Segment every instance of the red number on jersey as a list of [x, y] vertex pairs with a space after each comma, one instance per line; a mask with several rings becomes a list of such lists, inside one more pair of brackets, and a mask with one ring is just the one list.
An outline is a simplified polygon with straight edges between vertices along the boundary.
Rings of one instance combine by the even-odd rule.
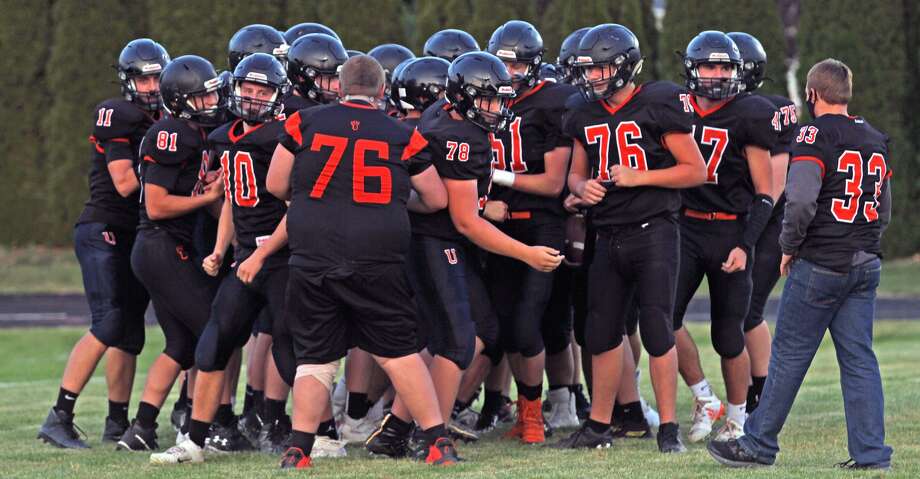
[[866, 171], [863, 173], [864, 161], [859, 151], [847, 150], [839, 157], [837, 171], [848, 174], [845, 184], [845, 199], [833, 199], [831, 207], [833, 216], [840, 222], [853, 223], [860, 211], [859, 202], [863, 193], [862, 182], [864, 174], [876, 177], [872, 199], [864, 204], [862, 210], [863, 215], [867, 222], [878, 221], [878, 214], [877, 210], [881, 193], [881, 186], [887, 174], [887, 167], [883, 154], [873, 153], [866, 165]]
[[[237, 206], [249, 208], [255, 207], [259, 203], [258, 190], [254, 169], [254, 164], [251, 155], [247, 152], [239, 151], [234, 155], [233, 164], [231, 165], [229, 159], [229, 151], [224, 151], [220, 158], [221, 166], [224, 172], [224, 176], [225, 194], [227, 198], [232, 200]], [[230, 181], [231, 171], [233, 178], [233, 182]]]
[[[528, 170], [526, 163], [523, 159], [521, 130], [521, 117], [516, 117], [511, 123], [509, 128], [511, 147], [511, 171], [515, 173], [522, 173]], [[507, 166], [505, 159], [505, 148], [501, 140], [497, 138], [491, 133], [489, 133], [490, 142], [492, 146], [493, 156], [493, 169], [505, 170]]]
[[709, 145], [714, 148], [706, 162], [707, 170], [707, 178], [705, 183], [712, 184], [718, 184], [718, 170], [724, 155], [729, 139], [728, 130], [714, 127], [704, 126], [702, 131], [701, 140], [701, 144]]
[[611, 181], [609, 170], [609, 160], [610, 130], [608, 123], [606, 123], [588, 126], [584, 129], [586, 140], [589, 145], [599, 144], [599, 152], [598, 181], [607, 182]]
[[819, 130], [813, 126], [803, 126], [800, 130], [800, 132], [796, 140], [797, 143], [813, 144], [816, 138], [816, 136]]
[[504, 146], [500, 139], [496, 138], [493, 133], [489, 132], [488, 137], [490, 142], [493, 155], [492, 167], [496, 170], [506, 170], [505, 150]]
[[98, 110], [98, 118], [95, 126], [100, 126], [107, 127], [111, 126], [111, 121], [114, 110], [112, 109], [102, 108]]
[[782, 127], [781, 116], [781, 112], [777, 111], [774, 115], [772, 120], [771, 123], [775, 131], [780, 131]]
[[177, 151], [177, 133], [170, 133], [165, 131], [158, 132], [156, 145], [158, 149], [173, 152]]
[[[391, 201], [392, 187], [392, 181], [389, 169], [383, 166], [366, 166], [364, 162], [366, 152], [371, 151], [377, 153], [379, 159], [385, 162], [389, 157], [389, 145], [383, 141], [361, 139], [355, 142], [353, 158], [353, 200], [357, 203], [387, 204]], [[336, 170], [348, 145], [348, 138], [316, 133], [311, 146], [311, 151], [318, 151], [324, 147], [332, 147], [332, 152], [315, 183], [310, 194], [311, 198], [317, 199], [322, 197], [328, 184]], [[365, 191], [365, 180], [368, 176], [380, 178], [380, 192], [374, 193]]]
[[797, 123], [797, 116], [796, 107], [793, 105], [788, 105], [780, 108], [783, 118], [783, 126], [788, 126]]
[[692, 106], [690, 99], [690, 95], [688, 94], [681, 94], [680, 93], [679, 98], [683, 106], [684, 112], [688, 112], [689, 113], [693, 111]]
[[647, 166], [646, 157], [644, 149], [636, 143], [628, 143], [629, 140], [642, 139], [642, 133], [640, 128], [636, 122], [632, 121], [626, 121], [619, 124], [616, 129], [617, 143], [621, 165], [642, 171], [647, 171]]
[[462, 162], [468, 161], [470, 148], [469, 143], [452, 141], [447, 141], [448, 152], [445, 159], [452, 162], [455, 158]]

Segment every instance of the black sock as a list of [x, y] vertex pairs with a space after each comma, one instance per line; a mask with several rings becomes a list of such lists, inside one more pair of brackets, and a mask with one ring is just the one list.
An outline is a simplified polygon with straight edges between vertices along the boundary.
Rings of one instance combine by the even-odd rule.
[[408, 436], [412, 428], [412, 423], [404, 420], [394, 414], [390, 414], [385, 421], [385, 427], [402, 437]]
[[752, 377], [752, 385], [749, 386], [746, 403], [746, 412], [749, 414], [753, 412], [757, 407], [766, 381], [766, 377]]
[[640, 401], [634, 401], [636, 402], [629, 403], [622, 406], [623, 415], [624, 419], [630, 422], [636, 423], [640, 423], [645, 422], [645, 418], [642, 409]]
[[193, 406], [193, 402], [190, 398], [186, 400], [186, 413], [183, 421], [180, 427], [180, 432], [183, 434], [189, 434], [189, 427], [192, 415]]
[[158, 408], [146, 402], [142, 401], [139, 404], [136, 419], [140, 426], [146, 429], [152, 428], [156, 426], [156, 420], [160, 411]]
[[612, 415], [613, 422], [621, 422], [625, 420], [626, 416], [624, 410], [624, 406], [615, 402], [613, 410]]
[[434, 444], [437, 439], [442, 437], [446, 437], [447, 433], [445, 425], [443, 423], [436, 426], [421, 431], [420, 437], [421, 437], [426, 448], [432, 444]]
[[177, 400], [174, 404], [174, 409], [179, 409], [183, 407], [187, 404], [188, 400], [187, 389], [187, 380], [184, 379], [181, 385], [179, 398]]
[[109, 400], [109, 408], [108, 417], [121, 424], [126, 424], [128, 421], [128, 410], [129, 406], [127, 402], [117, 402]]
[[264, 391], [258, 390], [253, 390], [253, 400], [255, 411], [261, 411], [264, 405], [265, 398]]
[[529, 401], [540, 399], [542, 392], [542, 382], [534, 386], [527, 385], [521, 382], [516, 381], [517, 390], [519, 395], [523, 397]]
[[355, 393], [349, 392], [347, 402], [347, 415], [353, 419], [360, 419], [365, 417], [370, 407], [366, 393]]
[[593, 432], [600, 434], [606, 432], [610, 427], [610, 425], [596, 421], [590, 418], [588, 418], [585, 423], [585, 426]]
[[229, 426], [232, 424], [234, 417], [232, 405], [228, 403], [229, 404], [220, 404], [217, 410], [215, 417], [215, 422], [223, 426]]
[[211, 425], [211, 423], [199, 421], [192, 418], [189, 422], [188, 431], [189, 439], [197, 445], [203, 448]]
[[334, 419], [330, 419], [321, 423], [320, 422], [316, 435], [320, 436], [324, 436], [338, 441], [339, 437], [336, 428]]
[[469, 407], [470, 403], [468, 402], [462, 401], [458, 399], [455, 402], [453, 410], [456, 412], [458, 412], [462, 411], [468, 407]]
[[493, 391], [486, 389], [484, 396], [484, 402], [480, 413], [485, 416], [492, 416], [498, 413], [503, 404], [501, 391]]
[[67, 390], [61, 387], [59, 393], [56, 404], [54, 408], [57, 411], [63, 411], [69, 415], [73, 415], [74, 406], [78, 396], [78, 394]]
[[556, 385], [550, 384], [549, 387], [549, 391], [553, 391], [558, 389], [567, 388], [571, 390], [571, 386], [567, 385]]
[[263, 405], [262, 412], [262, 419], [265, 424], [272, 424], [281, 418], [285, 412], [285, 401], [280, 401], [268, 398], [266, 398]]
[[253, 408], [254, 396], [253, 398], [254, 391], [252, 387], [248, 383], [245, 388], [244, 401], [243, 409], [242, 411], [242, 415], [247, 415], [249, 411]]
[[311, 433], [294, 430], [291, 436], [290, 443], [291, 447], [295, 447], [301, 449], [306, 456], [310, 456], [315, 439], [315, 434]]

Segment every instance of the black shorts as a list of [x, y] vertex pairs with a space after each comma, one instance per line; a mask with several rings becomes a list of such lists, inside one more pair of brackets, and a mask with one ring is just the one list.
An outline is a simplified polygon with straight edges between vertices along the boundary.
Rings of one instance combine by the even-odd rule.
[[574, 268], [563, 264], [554, 271], [551, 295], [541, 323], [541, 331], [547, 355], [552, 355], [560, 353], [570, 344], [573, 325], [572, 296]]
[[75, 252], [80, 265], [85, 293], [89, 306], [92, 320], [90, 331], [103, 345], [117, 348], [134, 355], [141, 354], [145, 341], [145, 313], [150, 300], [146, 290], [136, 277], [131, 266], [131, 253], [137, 232], [112, 228], [105, 224], [92, 222], [76, 225], [74, 235]]
[[724, 357], [734, 357], [741, 353], [744, 347], [743, 326], [748, 310], [752, 288], [752, 265], [749, 257], [747, 266], [744, 270], [726, 274], [721, 268], [731, 251], [741, 243], [744, 225], [743, 221], [709, 221], [682, 216], [680, 227], [681, 235], [680, 268], [674, 314], [674, 330], [681, 328], [688, 304], [697, 290], [704, 276], [707, 278], [711, 303], [710, 319], [713, 347]]
[[573, 268], [571, 283], [572, 292], [571, 297], [573, 324], [573, 335], [576, 343], [585, 347], [585, 324], [588, 312], [588, 271], [593, 260], [596, 245], [597, 233], [591, 221], [591, 216], [589, 213], [586, 217], [586, 234], [582, 265]]
[[287, 291], [284, 322], [292, 337], [297, 364], [323, 364], [342, 359], [352, 344], [376, 356], [388, 358], [403, 357], [417, 352], [416, 314], [414, 300], [407, 277], [405, 265], [401, 263], [384, 263], [314, 269], [290, 265]]
[[[270, 323], [281, 318], [284, 306], [284, 299], [288, 277], [288, 268], [286, 264], [276, 262], [261, 269], [250, 285], [243, 284], [236, 275], [237, 264], [222, 281], [212, 304], [210, 319], [203, 333], [196, 350], [196, 365], [204, 372], [223, 370], [234, 350], [246, 344], [255, 323], [267, 314]], [[269, 324], [268, 331], [272, 330]]]
[[646, 222], [607, 228], [598, 232], [594, 255], [588, 275], [588, 313], [585, 326], [585, 342], [588, 352], [595, 355], [614, 349], [621, 344], [634, 295], [639, 309], [638, 317], [642, 342], [649, 354], [658, 357], [668, 352], [674, 344], [672, 318], [679, 257], [679, 233], [675, 218], [668, 216], [650, 219]]
[[205, 274], [195, 259], [194, 253], [188, 246], [177, 241], [168, 233], [159, 229], [146, 229], [138, 232], [131, 258], [132, 268], [136, 276], [149, 292], [158, 322], [163, 330], [166, 342], [165, 353], [186, 369], [193, 365], [196, 343], [209, 319], [211, 306], [218, 284], [215, 279]]
[[[537, 271], [519, 260], [504, 256], [491, 254], [488, 263], [488, 283], [492, 302], [499, 320], [501, 344], [506, 352], [519, 353], [526, 357], [534, 357], [545, 350], [541, 325], [552, 293], [554, 273]], [[539, 212], [533, 212], [525, 219], [510, 219], [500, 225], [501, 230], [511, 237], [527, 245], [540, 245], [562, 250], [565, 236], [564, 219], [557, 216]]]
[[770, 295], [780, 276], [779, 267], [783, 255], [779, 243], [779, 238], [782, 228], [782, 214], [772, 216], [767, 224], [755, 248], [752, 276], [753, 286], [749, 310], [744, 322], [744, 332], [749, 331], [764, 321], [764, 310]]

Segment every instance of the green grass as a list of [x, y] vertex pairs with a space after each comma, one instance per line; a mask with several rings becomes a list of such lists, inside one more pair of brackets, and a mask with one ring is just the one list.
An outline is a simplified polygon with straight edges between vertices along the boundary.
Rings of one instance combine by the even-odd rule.
[[[878, 474], [841, 472], [830, 465], [847, 458], [845, 429], [838, 374], [832, 346], [827, 340], [820, 350], [781, 437], [782, 454], [774, 468], [746, 471], [724, 469], [712, 461], [701, 445], [691, 445], [689, 454], [678, 456], [660, 456], [653, 441], [620, 442], [610, 451], [557, 451], [539, 447], [526, 447], [490, 437], [475, 445], [460, 445], [461, 452], [469, 461], [448, 470], [433, 469], [411, 462], [367, 459], [360, 449], [349, 449], [350, 458], [342, 460], [317, 460], [310, 477], [373, 477], [396, 478], [449, 477], [623, 477], [706, 478], [815, 477], [874, 477]], [[79, 328], [0, 330], [0, 348], [4, 359], [0, 364], [0, 477], [85, 478], [180, 477], [184, 478], [293, 477], [276, 469], [278, 458], [259, 454], [245, 454], [212, 458], [205, 464], [171, 468], [157, 468], [147, 464], [148, 454], [118, 453], [99, 442], [106, 405], [104, 378], [99, 370], [79, 399], [76, 419], [89, 435], [92, 451], [62, 451], [40, 443], [34, 436], [56, 394], [61, 373], [71, 346], [84, 331]], [[889, 477], [920, 477], [920, 410], [916, 406], [920, 384], [916, 371], [920, 353], [920, 322], [880, 322], [876, 327], [876, 346], [885, 386], [888, 443], [895, 448], [894, 470]], [[690, 325], [704, 355], [704, 366], [718, 391], [722, 391], [718, 362], [707, 343], [705, 326]], [[135, 390], [138, 397], [147, 366], [162, 347], [162, 334], [156, 329], [150, 329]], [[680, 417], [685, 423], [690, 411], [688, 390], [680, 387]], [[162, 446], [172, 445], [172, 429], [166, 424], [160, 427]], [[644, 396], [651, 398], [647, 379], [643, 381]]]

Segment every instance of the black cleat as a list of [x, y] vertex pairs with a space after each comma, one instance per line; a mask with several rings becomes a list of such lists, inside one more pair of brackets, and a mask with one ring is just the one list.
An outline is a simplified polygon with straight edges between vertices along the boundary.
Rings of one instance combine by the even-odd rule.
[[573, 394], [575, 395], [576, 409], [576, 413], [579, 420], [584, 421], [589, 417], [591, 405], [586, 396], [582, 384], [577, 384], [572, 389]]
[[158, 449], [157, 436], [157, 423], [151, 428], [143, 428], [135, 418], [117, 443], [116, 450], [141, 451], [154, 451]]
[[607, 429], [602, 433], [598, 433], [588, 427], [587, 422], [569, 436], [551, 445], [550, 447], [561, 449], [580, 449], [584, 448], [605, 449], [613, 446], [614, 439], [611, 429]]
[[230, 424], [226, 425], [217, 424], [217, 423], [212, 424], [208, 436], [205, 441], [205, 450], [217, 453], [228, 453], [235, 452], [250, 451], [254, 449], [252, 444], [242, 435], [235, 419]]
[[657, 436], [657, 441], [660, 453], [685, 453], [687, 450], [680, 438], [680, 433], [679, 426], [675, 423], [664, 423], [659, 426], [659, 430]]
[[89, 445], [85, 441], [86, 436], [81, 429], [73, 423], [73, 415], [51, 408], [45, 421], [40, 428], [37, 437], [45, 442], [60, 448], [83, 449], [88, 449]]
[[479, 436], [476, 432], [469, 429], [458, 423], [452, 422], [447, 427], [449, 436], [454, 440], [461, 440], [467, 443], [479, 441]]
[[731, 439], [727, 441], [717, 441], [713, 440], [708, 443], [707, 448], [710, 455], [718, 462], [726, 466], [733, 467], [750, 467], [769, 466], [773, 464], [773, 460], [764, 459], [754, 455], [746, 449], [735, 439]]
[[283, 453], [287, 448], [292, 429], [289, 417], [285, 415], [281, 418], [270, 424], [263, 424], [260, 431], [257, 444], [260, 451], [265, 453], [278, 454]]
[[615, 424], [612, 426], [614, 438], [627, 439], [647, 439], [653, 437], [649, 426], [647, 422], [643, 420], [642, 422], [629, 421], [625, 421]]
[[365, 447], [372, 456], [384, 456], [396, 459], [406, 457], [410, 454], [409, 439], [410, 434], [405, 435], [401, 434], [388, 425], [388, 420], [391, 416], [387, 415], [378, 427], [368, 438], [365, 443]]
[[106, 417], [104, 431], [102, 437], [102, 442], [118, 442], [130, 425], [126, 422], [121, 422], [110, 417]]
[[261, 430], [264, 424], [263, 423], [260, 416], [255, 412], [255, 407], [245, 414], [238, 417], [238, 425], [240, 433], [252, 444], [258, 444]]
[[838, 468], [856, 470], [875, 470], [890, 471], [891, 469], [890, 463], [888, 464], [862, 464], [858, 463], [853, 459], [851, 458], [846, 461], [839, 463], [835, 464], [834, 467]]
[[486, 433], [491, 431], [495, 428], [499, 421], [499, 415], [497, 414], [481, 413], [478, 418], [473, 428], [474, 432], [478, 434]]

